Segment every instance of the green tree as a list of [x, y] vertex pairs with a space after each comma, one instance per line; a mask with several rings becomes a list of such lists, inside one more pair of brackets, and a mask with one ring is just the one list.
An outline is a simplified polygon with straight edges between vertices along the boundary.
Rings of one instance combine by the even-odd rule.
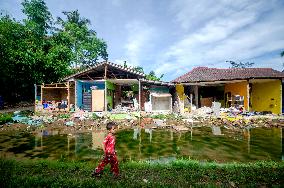
[[[150, 71], [149, 74], [146, 74], [146, 79], [151, 80], [157, 81], [161, 81], [162, 77], [163, 79], [164, 74], [163, 74], [159, 77], [156, 75], [154, 71]], [[133, 67], [132, 69], [138, 72], [145, 74], [143, 67], [139, 66], [135, 66], [137, 67]], [[130, 66], [128, 66], [126, 61], [125, 61], [123, 66], [125, 67], [123, 68], [127, 68]]]
[[230, 63], [232, 67], [230, 68], [246, 68], [251, 67], [255, 64], [252, 62], [241, 62], [229, 61], [225, 61], [229, 63]]
[[144, 70], [143, 67], [139, 66], [132, 68], [136, 71], [144, 74]]
[[0, 93], [6, 101], [18, 102], [16, 100], [22, 100], [33, 99], [33, 84], [56, 82], [61, 78], [73, 73], [72, 67], [75, 62], [79, 62], [81, 67], [91, 66], [100, 58], [106, 59], [108, 54], [106, 50], [107, 48], [106, 44], [102, 39], [98, 39], [95, 31], [89, 29], [88, 26], [90, 24], [89, 19], [81, 18], [78, 11], [66, 12], [67, 20], [57, 19], [60, 27], [55, 29], [52, 16], [43, 0], [25, 0], [21, 3], [23, 7], [22, 11], [26, 14], [27, 18], [20, 22], [6, 15], [0, 15], [0, 39], [1, 43], [0, 48], [0, 80], [1, 88]]
[[284, 51], [283, 51], [280, 53], [281, 57], [284, 57]]
[[162, 77], [163, 79], [164, 74], [163, 74], [159, 77], [156, 75], [154, 71], [150, 71], [150, 73], [146, 75], [146, 77], [148, 80], [161, 81]]
[[76, 11], [62, 12], [67, 17], [66, 21], [59, 17], [57, 19], [57, 23], [61, 26], [57, 31], [68, 38], [70, 42], [70, 46], [69, 46], [73, 53], [72, 62], [75, 68], [85, 68], [93, 65], [101, 58], [106, 60], [108, 56], [106, 42], [101, 39], [97, 38], [96, 32], [88, 28], [90, 21], [85, 18], [81, 18], [77, 9]]
[[35, 83], [34, 74], [36, 67], [35, 65], [36, 59], [34, 59], [34, 47], [33, 40], [30, 41], [31, 33], [25, 26], [18, 22], [12, 19], [8, 15], [0, 18], [0, 42], [1, 40], [0, 51], [1, 55], [0, 60], [0, 77], [1, 91], [0, 95], [3, 95], [7, 100], [11, 99], [24, 98], [30, 94], [30, 93], [27, 91], [31, 89], [30, 84]]
[[24, 12], [27, 17], [24, 21], [28, 28], [33, 30], [35, 34], [36, 34], [41, 37], [43, 37], [51, 27], [52, 21], [52, 16], [50, 12], [49, 13], [48, 8], [43, 0], [25, 0], [22, 2], [23, 10], [22, 8], [23, 14]]

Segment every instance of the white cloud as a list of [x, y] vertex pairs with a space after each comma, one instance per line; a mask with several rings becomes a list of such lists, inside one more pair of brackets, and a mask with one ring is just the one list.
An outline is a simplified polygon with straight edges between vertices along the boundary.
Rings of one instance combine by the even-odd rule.
[[151, 49], [153, 45], [152, 43], [151, 45], [151, 41], [154, 37], [155, 33], [155, 29], [144, 22], [134, 21], [132, 22], [131, 22], [126, 25], [127, 39], [126, 43], [124, 47], [126, 51], [125, 53], [128, 60], [128, 64], [133, 64], [131, 65], [136, 66], [140, 64], [142, 60], [146, 58], [147, 54]]
[[[283, 36], [284, 26], [282, 23], [284, 17], [284, 13], [281, 8], [275, 6], [274, 1], [269, 2], [265, 1], [240, 1], [230, 4], [229, 1], [221, 1], [218, 3], [212, 4], [206, 1], [201, 1], [193, 6], [190, 1], [178, 1], [185, 3], [180, 13], [179, 11], [176, 18], [180, 25], [184, 29], [190, 29], [186, 33], [179, 38], [182, 38], [159, 55], [156, 66], [158, 73], [164, 73], [168, 74], [170, 79], [173, 79], [189, 70], [193, 67], [198, 66], [213, 66], [218, 67], [227, 66], [225, 60], [231, 60], [240, 61], [254, 59], [261, 62], [258, 57], [271, 53], [283, 48], [284, 40], [284, 34]], [[203, 11], [196, 20], [192, 23], [186, 19], [186, 13], [189, 19], [194, 19], [197, 13]], [[188, 28], [201, 22], [203, 23], [201, 27], [194, 30]], [[214, 10], [204, 11], [211, 6]], [[270, 61], [276, 60], [275, 58], [265, 58]], [[176, 76], [177, 72], [182, 72], [184, 72]], [[257, 67], [259, 62], [255, 62]], [[192, 11], [189, 5], [193, 7]]]

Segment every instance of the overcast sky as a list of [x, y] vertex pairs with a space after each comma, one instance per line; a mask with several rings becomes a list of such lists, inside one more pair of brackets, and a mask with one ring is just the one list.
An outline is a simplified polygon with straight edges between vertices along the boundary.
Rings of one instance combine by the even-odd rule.
[[[91, 20], [91, 27], [96, 30], [99, 38], [103, 38], [108, 44], [109, 61], [116, 63], [121, 63], [125, 61], [134, 66], [143, 66], [147, 73], [152, 70], [159, 74], [165, 73], [163, 80], [169, 81], [189, 71], [194, 67], [203, 66], [222, 68], [230, 67], [226, 60], [255, 62], [254, 67], [269, 67], [279, 70], [283, 69], [284, 58], [280, 58], [280, 53], [284, 48], [284, 0], [182, 0], [45, 0], [48, 7], [54, 18], [62, 16], [62, 11], [69, 11], [78, 9], [82, 16]], [[0, 0], [0, 11], [11, 15], [17, 20], [21, 20], [25, 17], [22, 12], [21, 0]]]

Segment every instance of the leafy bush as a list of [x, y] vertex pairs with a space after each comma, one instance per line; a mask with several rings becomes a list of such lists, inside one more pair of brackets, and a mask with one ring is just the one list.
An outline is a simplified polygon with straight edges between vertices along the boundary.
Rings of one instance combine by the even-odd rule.
[[64, 119], [67, 119], [71, 117], [71, 115], [67, 113], [68, 114], [60, 114], [59, 113], [58, 118]]
[[99, 119], [100, 117], [95, 113], [92, 114], [92, 119], [95, 120]]
[[172, 114], [160, 114], [152, 115], [151, 117], [155, 119], [164, 119], [177, 120], [181, 120], [182, 119], [182, 115], [181, 117], [180, 115], [171, 113]]
[[0, 125], [4, 124], [8, 122], [11, 122], [12, 120], [12, 114], [10, 113], [2, 113], [4, 114], [0, 114]]

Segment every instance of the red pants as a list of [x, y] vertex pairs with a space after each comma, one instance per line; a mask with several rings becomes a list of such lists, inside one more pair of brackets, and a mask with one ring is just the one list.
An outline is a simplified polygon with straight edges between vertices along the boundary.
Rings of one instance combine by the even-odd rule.
[[120, 175], [119, 174], [118, 162], [116, 154], [111, 154], [113, 155], [104, 155], [104, 157], [101, 162], [95, 170], [95, 173], [98, 174], [102, 173], [102, 170], [103, 172], [105, 166], [109, 163], [111, 164], [111, 169], [112, 173], [116, 176]]

